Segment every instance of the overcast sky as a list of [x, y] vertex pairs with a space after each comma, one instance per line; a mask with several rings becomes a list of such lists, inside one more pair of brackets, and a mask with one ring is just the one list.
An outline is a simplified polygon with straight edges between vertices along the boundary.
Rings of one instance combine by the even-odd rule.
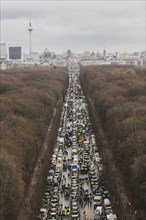
[[76, 52], [82, 52], [86, 50], [93, 51], [103, 51], [104, 46], [108, 52], [120, 51], [127, 52], [140, 51], [145, 50], [145, 0], [108, 0], [80, 1], [76, 0], [72, 1], [70, 0], [62, 1], [64, 0], [54, 1], [47, 0], [45, 1], [39, 0], [25, 1], [1, 0], [1, 41], [11, 46], [22, 46], [24, 52], [29, 52], [29, 34], [27, 29], [30, 17], [33, 26], [32, 39], [32, 51], [42, 52], [47, 47], [50, 51], [61, 52], [70, 49]]

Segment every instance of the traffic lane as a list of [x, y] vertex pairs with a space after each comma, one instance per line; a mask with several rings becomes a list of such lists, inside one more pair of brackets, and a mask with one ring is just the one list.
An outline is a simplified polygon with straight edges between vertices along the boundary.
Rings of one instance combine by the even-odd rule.
[[[87, 201], [85, 200], [83, 204], [80, 204], [80, 212], [81, 220], [84, 220], [85, 219], [84, 215], [85, 217], [84, 213], [86, 213], [87, 217], [87, 218], [92, 219], [93, 219], [94, 213], [94, 209], [93, 204], [91, 199], [87, 200]], [[92, 199], [92, 192], [88, 177], [88, 175], [85, 175], [81, 174], [79, 175], [80, 181], [80, 187], [81, 185], [85, 193], [86, 191], [90, 197], [91, 196]], [[80, 195], [81, 197], [81, 193], [80, 191]], [[82, 181], [83, 180], [85, 181]]]
[[[71, 183], [70, 170], [67, 168], [66, 170], [62, 172], [61, 186], [60, 188], [59, 205], [59, 213], [62, 213], [62, 210], [66, 207], [70, 207], [70, 193], [68, 194], [69, 196], [67, 197], [66, 193], [68, 193], [68, 189], [70, 189]], [[71, 148], [64, 148], [65, 151], [67, 151], [67, 154], [63, 156], [65, 157], [63, 159], [67, 161], [71, 159]], [[65, 219], [70, 218], [67, 216], [60, 216], [60, 219], [66, 218]]]

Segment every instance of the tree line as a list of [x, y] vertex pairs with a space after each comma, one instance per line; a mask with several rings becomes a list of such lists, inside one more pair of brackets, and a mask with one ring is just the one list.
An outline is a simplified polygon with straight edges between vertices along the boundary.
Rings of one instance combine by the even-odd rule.
[[126, 66], [89, 66], [81, 68], [81, 74], [80, 78], [85, 92], [90, 98], [93, 101], [95, 109], [100, 118], [102, 126], [112, 152], [114, 156], [115, 164], [121, 173], [124, 181], [125, 187], [135, 206], [140, 209], [145, 210], [146, 198], [146, 127], [146, 69], [142, 67]]
[[65, 94], [68, 83], [68, 76], [64, 68], [57, 68], [53, 70], [45, 70], [41, 69], [37, 70], [27, 69], [4, 71], [1, 72], [0, 100], [1, 104], [0, 119], [1, 134], [0, 139], [1, 148], [0, 167], [0, 177], [1, 195], [0, 204], [1, 208], [0, 215], [0, 220], [12, 220], [16, 219], [16, 216], [21, 203], [30, 180], [31, 175], [35, 165], [35, 163], [41, 150], [46, 132], [53, 115], [54, 109], [58, 101], [62, 101]]

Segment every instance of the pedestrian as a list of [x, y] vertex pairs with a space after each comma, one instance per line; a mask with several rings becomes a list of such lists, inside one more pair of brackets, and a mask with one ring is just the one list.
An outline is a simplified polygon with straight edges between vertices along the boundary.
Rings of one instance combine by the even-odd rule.
[[65, 188], [65, 184], [63, 184], [62, 187], [63, 191]]
[[88, 181], [88, 177], [85, 177], [85, 181], [87, 182]]
[[83, 201], [81, 197], [80, 202], [81, 208], [83, 208]]
[[90, 208], [92, 204], [92, 196], [90, 196], [89, 198]]
[[87, 200], [88, 208], [90, 203], [89, 197], [88, 195]]
[[92, 220], [92, 212], [90, 210], [88, 217], [89, 220]]
[[87, 220], [87, 214], [85, 210], [83, 213], [84, 220]]

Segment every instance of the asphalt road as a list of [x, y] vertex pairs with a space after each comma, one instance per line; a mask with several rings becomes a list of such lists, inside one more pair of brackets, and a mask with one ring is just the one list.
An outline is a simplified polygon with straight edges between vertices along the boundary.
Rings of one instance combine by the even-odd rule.
[[95, 219], [102, 220], [107, 219], [116, 220], [117, 218], [113, 212], [112, 205], [110, 201], [109, 193], [102, 176], [104, 167], [96, 145], [95, 138], [88, 114], [87, 104], [79, 82], [79, 67], [73, 63], [68, 67], [69, 77], [69, 87], [67, 92], [60, 122], [60, 127], [58, 131], [57, 146], [52, 157], [52, 165], [51, 169], [54, 171], [49, 171], [47, 179], [49, 188], [50, 190], [45, 199], [44, 205], [39, 217], [42, 220], [59, 220], [63, 219], [80, 220], [91, 220]]

